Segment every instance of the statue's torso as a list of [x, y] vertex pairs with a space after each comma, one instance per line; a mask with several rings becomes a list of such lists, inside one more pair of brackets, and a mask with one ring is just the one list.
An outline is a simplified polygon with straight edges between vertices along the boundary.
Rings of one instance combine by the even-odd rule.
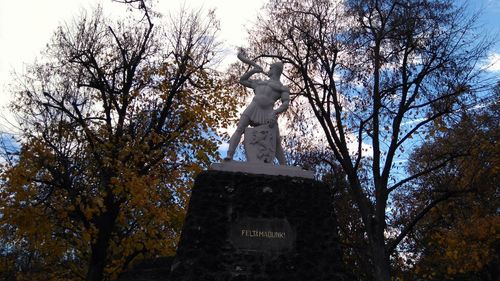
[[281, 83], [281, 82], [274, 80], [268, 80], [264, 81], [260, 80], [254, 80], [254, 84], [252, 86], [255, 94], [251, 103], [245, 110], [242, 114], [247, 116], [250, 120], [250, 124], [253, 126], [260, 125], [270, 121], [273, 117], [273, 110], [275, 102], [280, 99], [282, 94], [285, 89]]
[[263, 108], [267, 108], [271, 107], [272, 108], [277, 100], [281, 98], [282, 91], [283, 85], [278, 81], [268, 80], [266, 81], [258, 81], [256, 86], [254, 87], [254, 91], [255, 95], [253, 99], [253, 102], [257, 103], [259, 107]]

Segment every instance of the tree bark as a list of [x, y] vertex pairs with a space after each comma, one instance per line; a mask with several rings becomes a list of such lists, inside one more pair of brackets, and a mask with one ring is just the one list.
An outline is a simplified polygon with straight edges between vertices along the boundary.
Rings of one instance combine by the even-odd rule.
[[105, 197], [106, 211], [96, 220], [95, 224], [98, 231], [95, 243], [91, 243], [91, 254], [88, 266], [86, 281], [101, 281], [104, 275], [104, 271], [107, 261], [107, 255], [110, 242], [112, 238], [113, 228], [114, 225], [119, 212], [119, 208], [114, 200], [112, 194]]
[[374, 250], [374, 265], [375, 269], [374, 271], [376, 280], [381, 281], [390, 281], [390, 272], [387, 260], [386, 260], [384, 251], [382, 248], [382, 250], [378, 247], [374, 247], [373, 252]]
[[390, 263], [386, 251], [384, 241], [383, 239], [374, 239], [371, 243], [371, 248], [374, 268], [373, 273], [375, 280], [380, 281], [391, 281], [390, 274]]
[[101, 234], [104, 231], [100, 231], [96, 243], [92, 244], [91, 249], [91, 255], [88, 267], [88, 273], [87, 271], [86, 281], [99, 281], [103, 279], [103, 275], [106, 262], [107, 251], [109, 244], [109, 239], [110, 235], [105, 233]]

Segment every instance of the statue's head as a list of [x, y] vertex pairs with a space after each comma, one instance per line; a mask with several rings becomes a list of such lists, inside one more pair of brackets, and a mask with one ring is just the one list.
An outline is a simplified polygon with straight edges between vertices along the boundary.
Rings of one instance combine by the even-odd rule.
[[274, 75], [280, 76], [282, 74], [283, 70], [283, 63], [279, 61], [272, 64], [271, 63], [270, 69], [268, 75], [270, 77]]

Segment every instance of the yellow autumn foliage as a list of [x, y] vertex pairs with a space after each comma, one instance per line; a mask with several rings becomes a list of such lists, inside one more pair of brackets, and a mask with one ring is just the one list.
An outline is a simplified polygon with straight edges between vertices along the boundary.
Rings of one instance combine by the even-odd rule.
[[[217, 47], [213, 34], [215, 30], [213, 17], [207, 21], [196, 13], [180, 18], [173, 28], [186, 28], [177, 32], [165, 33], [172, 38], [154, 39], [150, 17], [140, 17], [145, 21], [137, 26], [113, 25], [105, 20], [99, 8], [92, 16], [84, 15], [77, 25], [58, 29], [42, 63], [35, 63], [16, 93], [17, 101], [11, 105], [21, 125], [19, 158], [13, 163], [5, 165], [1, 173], [0, 200], [0, 242], [6, 242], [1, 246], [0, 279], [17, 280], [115, 280], [123, 271], [146, 258], [174, 255], [193, 177], [218, 157], [217, 149], [221, 138], [215, 134], [218, 128], [227, 126], [234, 118], [236, 102], [224, 77], [208, 67], [213, 49]], [[123, 39], [120, 32], [134, 35]]]
[[[429, 163], [436, 155], [458, 151], [464, 155], [452, 162], [440, 173], [427, 177], [421, 184], [435, 188], [441, 192], [448, 190], [454, 195], [448, 200], [436, 206], [420, 224], [416, 230], [416, 235], [421, 241], [413, 241], [415, 249], [419, 253], [408, 280], [489, 280], [495, 273], [494, 268], [499, 259], [500, 227], [500, 217], [498, 213], [498, 186], [500, 163], [498, 156], [500, 152], [498, 123], [499, 109], [497, 102], [482, 111], [463, 116], [459, 123], [455, 127], [449, 128], [445, 135], [421, 151], [420, 160], [423, 165]], [[500, 83], [496, 89], [500, 91]]]

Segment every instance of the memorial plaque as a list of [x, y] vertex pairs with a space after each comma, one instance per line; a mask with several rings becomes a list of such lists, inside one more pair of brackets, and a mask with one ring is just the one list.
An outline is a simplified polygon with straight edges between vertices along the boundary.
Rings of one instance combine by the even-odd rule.
[[245, 217], [232, 224], [231, 226], [229, 238], [235, 248], [244, 250], [265, 252], [268, 251], [287, 251], [293, 249], [295, 241], [295, 234], [287, 219], [253, 218]]

